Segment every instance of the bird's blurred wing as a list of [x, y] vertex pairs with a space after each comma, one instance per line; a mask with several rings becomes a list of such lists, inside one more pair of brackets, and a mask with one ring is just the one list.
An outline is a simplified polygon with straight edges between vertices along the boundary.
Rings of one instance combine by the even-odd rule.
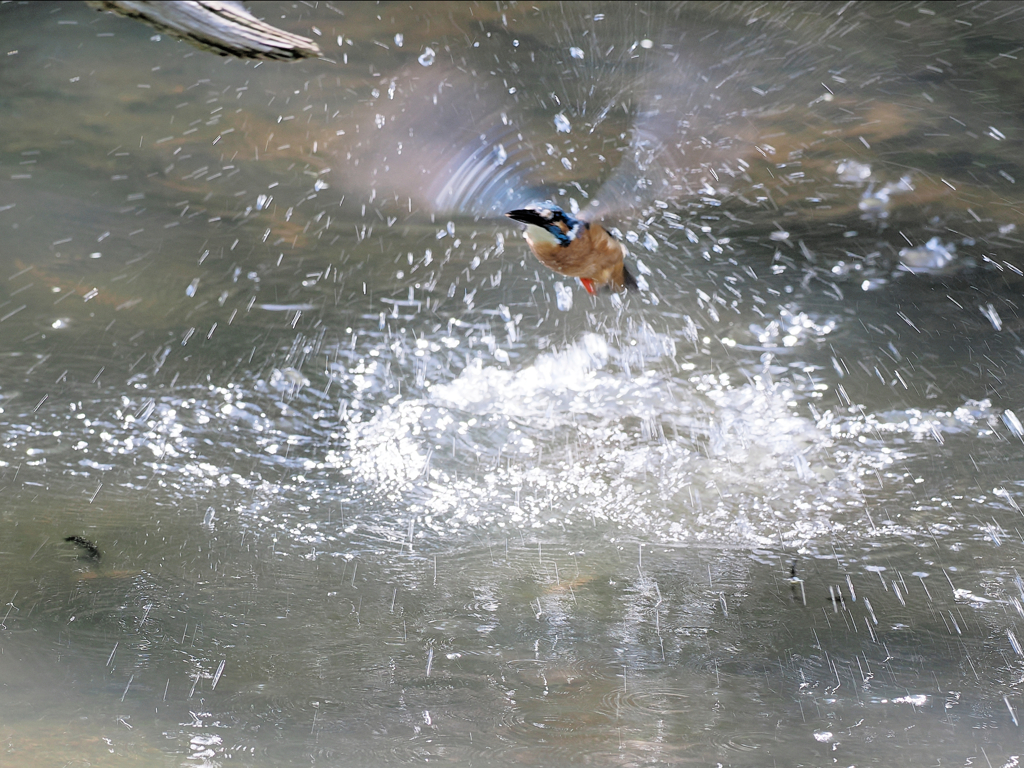
[[394, 200], [400, 207], [435, 214], [489, 217], [551, 195], [559, 180], [557, 173], [549, 173], [549, 158], [536, 148], [544, 144], [525, 134], [515, 120], [522, 110], [494, 77], [477, 77], [456, 67], [437, 64], [431, 67], [407, 68], [382, 85], [389, 98], [382, 93], [355, 116], [356, 127], [333, 149], [346, 160], [339, 171], [343, 185], [369, 193], [372, 200]]
[[624, 151], [620, 162], [601, 186], [586, 210], [586, 215], [593, 219], [623, 216], [636, 216], [655, 202], [671, 203], [700, 193], [716, 168], [735, 154], [737, 142], [728, 125], [717, 123], [712, 117], [721, 113], [708, 107], [708, 73], [696, 69], [694, 62], [684, 62], [677, 57], [643, 74], [632, 90], [639, 105], [633, 120], [628, 148]]

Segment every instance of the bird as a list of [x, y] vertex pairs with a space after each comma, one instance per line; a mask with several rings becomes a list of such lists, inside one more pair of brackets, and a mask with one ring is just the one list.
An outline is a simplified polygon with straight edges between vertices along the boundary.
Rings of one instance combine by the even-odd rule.
[[532, 252], [542, 264], [560, 274], [577, 278], [589, 294], [596, 295], [600, 288], [607, 286], [617, 291], [638, 288], [637, 281], [625, 266], [624, 259], [628, 254], [626, 247], [600, 224], [575, 218], [553, 203], [534, 204], [504, 213], [510, 219], [526, 225], [525, 238]]
[[[411, 66], [389, 81], [389, 98], [372, 101], [353, 120], [361, 130], [339, 131], [331, 153], [345, 158], [345, 186], [368, 192], [371, 201], [392, 198], [410, 213], [416, 208], [430, 215], [472, 217], [480, 222], [504, 215], [526, 226], [526, 242], [540, 262], [557, 273], [578, 279], [592, 296], [605, 286], [617, 291], [640, 287], [644, 283], [624, 266], [627, 247], [598, 222], [647, 218], [656, 199], [662, 208], [706, 190], [704, 172], [718, 161], [719, 137], [686, 96], [691, 83], [670, 66], [655, 68], [638, 81], [632, 72], [622, 70], [613, 82], [623, 84], [610, 95], [603, 111], [593, 117], [587, 131], [573, 128], [562, 112], [546, 125], [529, 117], [499, 78], [481, 78], [438, 61], [430, 66]], [[630, 94], [629, 130], [608, 135], [604, 116], [621, 102], [623, 92]], [[552, 200], [566, 199], [571, 186], [587, 201], [562, 208]], [[602, 78], [601, 90], [613, 87]]]

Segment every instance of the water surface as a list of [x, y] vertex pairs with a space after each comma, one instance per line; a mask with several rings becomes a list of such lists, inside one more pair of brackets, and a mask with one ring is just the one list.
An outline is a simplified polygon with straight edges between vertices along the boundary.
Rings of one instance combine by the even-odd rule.
[[[455, 765], [1017, 765], [1022, 711], [1021, 423], [1020, 256], [1021, 14], [1016, 5], [266, 5], [266, 19], [317, 40], [327, 59], [286, 65], [224, 60], [79, 3], [1, 5], [0, 232], [0, 483], [4, 496], [0, 580], [0, 726], [11, 765], [384, 765], [426, 761]], [[647, 287], [634, 295], [595, 297], [536, 263], [503, 210], [546, 196], [618, 228]]]

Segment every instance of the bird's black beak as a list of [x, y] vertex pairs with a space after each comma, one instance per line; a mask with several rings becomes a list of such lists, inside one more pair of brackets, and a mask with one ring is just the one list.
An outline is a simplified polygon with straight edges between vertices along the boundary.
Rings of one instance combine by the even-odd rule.
[[528, 209], [521, 209], [510, 211], [505, 213], [506, 216], [515, 221], [522, 223], [535, 225], [540, 227], [544, 227], [551, 223], [549, 219], [545, 219], [541, 214], [534, 210]]

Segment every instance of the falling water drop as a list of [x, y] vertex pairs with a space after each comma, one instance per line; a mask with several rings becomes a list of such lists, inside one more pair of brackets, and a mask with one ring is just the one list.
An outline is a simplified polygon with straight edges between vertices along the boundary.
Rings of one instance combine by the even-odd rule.
[[556, 303], [559, 310], [563, 311], [567, 311], [571, 309], [573, 304], [573, 300], [572, 291], [561, 282], [555, 282], [554, 287], [556, 298]]
[[1009, 409], [1005, 409], [1002, 419], [1013, 435], [1024, 441], [1024, 426], [1014, 412]]

